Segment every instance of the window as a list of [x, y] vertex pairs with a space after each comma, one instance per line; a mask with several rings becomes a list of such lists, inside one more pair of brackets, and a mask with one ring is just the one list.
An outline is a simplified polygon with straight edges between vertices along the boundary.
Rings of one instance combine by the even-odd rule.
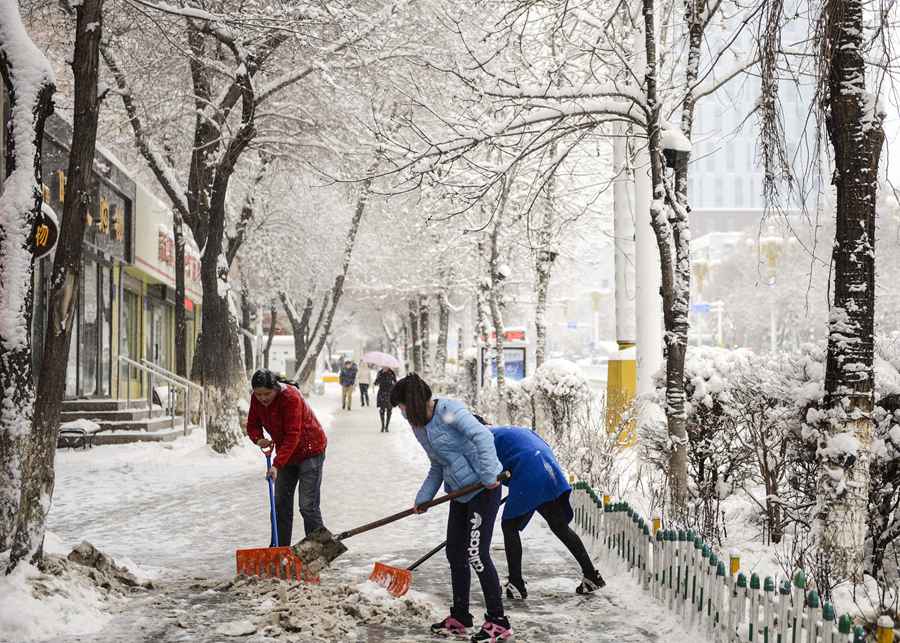
[[735, 208], [745, 208], [749, 205], [745, 203], [744, 188], [744, 184], [745, 178], [741, 176], [734, 177], [734, 193], [733, 195]]

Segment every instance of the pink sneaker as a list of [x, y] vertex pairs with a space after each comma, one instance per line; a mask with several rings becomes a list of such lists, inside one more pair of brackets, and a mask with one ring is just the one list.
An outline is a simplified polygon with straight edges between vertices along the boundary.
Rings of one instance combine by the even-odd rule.
[[486, 642], [489, 643], [495, 643], [499, 641], [505, 641], [511, 638], [513, 634], [508, 618], [504, 617], [489, 617], [482, 626], [480, 631], [475, 634], [471, 639], [472, 643]]
[[432, 634], [446, 636], [450, 635], [468, 637], [469, 631], [473, 624], [470, 617], [467, 624], [450, 615], [442, 621], [431, 626], [431, 630]]

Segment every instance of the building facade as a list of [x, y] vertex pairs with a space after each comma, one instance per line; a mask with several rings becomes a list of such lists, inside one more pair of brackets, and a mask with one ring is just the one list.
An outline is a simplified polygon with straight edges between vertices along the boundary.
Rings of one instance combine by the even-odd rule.
[[[175, 267], [171, 209], [133, 178], [114, 156], [98, 146], [93, 167], [94, 196], [91, 207], [84, 211], [85, 227], [81, 280], [76, 295], [69, 360], [66, 369], [66, 398], [121, 398], [145, 395], [138, 370], [126, 367], [122, 357], [138, 362], [145, 359], [173, 372], [175, 368]], [[46, 122], [42, 148], [42, 185], [45, 204], [61, 219], [66, 197], [66, 176], [72, 131], [70, 124], [55, 113]], [[49, 287], [54, 251], [35, 262], [34, 283], [33, 345], [36, 378], [40, 376], [39, 367], [48, 318]], [[188, 365], [192, 358], [199, 325], [200, 303], [199, 254], [188, 233], [185, 255]], [[0, 111], [4, 125], [9, 117], [5, 96], [0, 96]], [[5, 139], [0, 134], [0, 160], [6, 157]], [[0, 165], [0, 172], [6, 177], [6, 165]]]

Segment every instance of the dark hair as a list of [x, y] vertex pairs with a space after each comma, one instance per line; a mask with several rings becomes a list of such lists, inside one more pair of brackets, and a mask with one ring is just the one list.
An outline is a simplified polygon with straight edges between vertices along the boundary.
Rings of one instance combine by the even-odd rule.
[[414, 372], [397, 381], [391, 391], [390, 403], [393, 407], [403, 403], [406, 408], [406, 416], [411, 425], [418, 427], [424, 427], [428, 422], [428, 404], [432, 397], [432, 392], [429, 386]]
[[278, 378], [276, 374], [270, 370], [266, 369], [259, 369], [251, 376], [251, 388], [255, 389], [259, 388], [274, 389], [278, 387]]

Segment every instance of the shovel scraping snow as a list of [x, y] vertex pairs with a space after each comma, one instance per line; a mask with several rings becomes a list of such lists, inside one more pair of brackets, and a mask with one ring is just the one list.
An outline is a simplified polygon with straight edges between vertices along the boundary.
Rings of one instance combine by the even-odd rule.
[[[354, 536], [391, 523], [416, 513], [416, 508], [411, 508], [381, 519], [335, 535], [324, 527], [318, 528], [292, 547], [292, 551], [300, 560], [307, 573], [316, 574], [348, 549], [341, 541]], [[484, 488], [484, 484], [478, 483], [460, 489], [420, 505], [419, 509], [427, 509]], [[496, 479], [501, 482], [509, 479], [510, 475], [509, 471], [504, 471]]]

